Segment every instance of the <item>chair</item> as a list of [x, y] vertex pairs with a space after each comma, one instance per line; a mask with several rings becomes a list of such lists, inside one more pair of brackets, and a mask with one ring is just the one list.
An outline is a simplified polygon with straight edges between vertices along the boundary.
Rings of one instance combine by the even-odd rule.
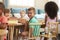
[[[34, 37], [33, 37], [33, 35], [30, 35], [31, 31], [30, 33], [30, 30], [29, 30], [29, 40], [34, 40], [39, 37], [40, 39], [40, 36]], [[29, 23], [29, 25], [41, 25], [46, 24], [42, 22], [40, 23]], [[31, 38], [30, 36], [31, 36], [32, 36]], [[40, 31], [40, 30], [39, 29], [39, 31]]]
[[56, 38], [58, 37], [56, 37], [58, 33], [58, 26], [59, 22], [49, 22], [48, 25], [49, 25], [48, 28], [48, 33], [44, 35], [40, 35], [49, 39], [52, 38], [52, 40], [58, 40]]
[[0, 40], [4, 40], [4, 35], [7, 35], [7, 30], [3, 29], [0, 29]]

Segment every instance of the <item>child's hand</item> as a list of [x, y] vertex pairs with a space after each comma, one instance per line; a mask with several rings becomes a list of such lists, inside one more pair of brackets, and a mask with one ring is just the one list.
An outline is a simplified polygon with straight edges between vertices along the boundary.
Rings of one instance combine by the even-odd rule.
[[24, 31], [26, 32], [22, 32], [22, 35], [27, 36], [28, 34], [28, 32]]
[[5, 29], [6, 27], [6, 25], [4, 24], [0, 24], [0, 29]]
[[26, 20], [24, 19], [19, 19], [19, 23], [20, 22], [24, 24], [26, 23]]

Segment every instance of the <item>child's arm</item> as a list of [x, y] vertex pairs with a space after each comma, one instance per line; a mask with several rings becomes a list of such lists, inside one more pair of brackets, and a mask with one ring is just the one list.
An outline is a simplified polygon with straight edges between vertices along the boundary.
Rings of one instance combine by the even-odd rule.
[[33, 35], [32, 36], [33, 28], [29, 28], [29, 34], [31, 38]]
[[3, 23], [1, 24], [0, 25], [0, 29], [6, 29], [7, 25], [8, 24]]
[[25, 22], [24, 26], [25, 24], [24, 31], [27, 31], [28, 26], [28, 22], [26, 20]]
[[56, 23], [58, 20], [58, 16], [56, 16]]
[[4, 17], [1, 22], [0, 25], [1, 30], [2, 29], [6, 29], [7, 25], [6, 22], [7, 24], [7, 19], [8, 18]]
[[19, 18], [21, 19], [18, 21], [24, 25], [24, 31], [26, 31], [28, 26], [28, 24], [26, 20], [24, 19]]
[[32, 32], [33, 34], [34, 26], [33, 25], [29, 25], [29, 34], [31, 38], [33, 36]]
[[47, 13], [45, 16], [45, 25], [46, 27], [47, 17]]

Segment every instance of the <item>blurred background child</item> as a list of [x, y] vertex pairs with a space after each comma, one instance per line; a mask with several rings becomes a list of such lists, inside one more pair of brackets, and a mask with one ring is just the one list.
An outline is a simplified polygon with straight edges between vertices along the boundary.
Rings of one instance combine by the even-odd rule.
[[[6, 25], [7, 21], [7, 18], [3, 15], [5, 10], [4, 11], [5, 7], [4, 5], [1, 1], [0, 3], [0, 29], [6, 29], [7, 27], [7, 23]], [[5, 40], [7, 39], [6, 36], [6, 35], [2, 38]]]
[[8, 20], [11, 16], [10, 11], [9, 9], [5, 9], [4, 14], [4, 16], [8, 18]]
[[46, 26], [48, 26], [48, 22], [56, 22], [57, 21], [57, 17], [58, 7], [56, 3], [51, 1], [51, 2], [46, 3], [45, 6], [46, 18], [45, 17], [46, 21]]
[[[56, 22], [57, 21], [57, 17], [58, 7], [56, 3], [51, 1], [49, 3], [48, 1], [45, 5], [45, 15], [46, 13], [45, 18], [46, 28], [44, 29], [48, 29], [49, 25], [48, 23], [51, 22]], [[48, 32], [48, 30], [44, 30], [46, 31], [47, 34]], [[53, 27], [53, 26], [52, 25], [52, 27]], [[54, 28], [55, 28], [55, 27], [54, 26]], [[47, 40], [47, 39], [46, 38], [46, 40]]]
[[20, 11], [20, 16], [22, 17], [19, 18], [19, 22], [23, 24], [23, 25], [20, 29], [21, 34], [20, 32], [20, 34], [25, 37], [28, 35], [28, 29], [29, 29], [27, 24], [29, 19], [28, 16], [27, 16], [25, 11], [23, 10]]
[[26, 19], [24, 20], [29, 21], [29, 18], [24, 10], [22, 10], [20, 11], [20, 15], [21, 17], [19, 18], [24, 19]]
[[[40, 25], [29, 25], [29, 32], [31, 37], [39, 37], [40, 35], [40, 30], [39, 32], [40, 28]], [[39, 23], [36, 17], [35, 16], [35, 9], [36, 8], [32, 7], [28, 9], [28, 17], [30, 18], [29, 23]]]

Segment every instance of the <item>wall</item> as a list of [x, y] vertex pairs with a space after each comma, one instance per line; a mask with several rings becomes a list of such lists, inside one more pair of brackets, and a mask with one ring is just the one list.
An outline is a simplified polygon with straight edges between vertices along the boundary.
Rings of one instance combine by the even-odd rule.
[[35, 7], [37, 8], [44, 9], [44, 5], [47, 4], [45, 3], [49, 1], [47, 0], [35, 0]]
[[58, 5], [58, 0], [35, 0], [35, 7], [37, 8], [44, 9], [44, 5], [49, 1], [53, 1], [57, 3]]
[[[35, 0], [35, 7], [37, 8], [44, 9], [44, 7], [45, 3], [49, 0]], [[8, 6], [8, 8], [9, 8], [13, 6]], [[7, 3], [4, 4], [7, 6], [6, 4], [9, 4]], [[8, 1], [9, 0], [7, 0], [7, 1]], [[5, 2], [6, 2], [6, 1], [5, 0]], [[17, 6], [16, 5], [16, 7], [17, 7]]]
[[0, 0], [0, 2], [3, 2], [3, 0]]
[[[44, 4], [45, 6], [46, 2], [50, 1], [54, 1], [54, 2], [58, 3], [58, 0], [35, 0], [35, 7], [37, 8], [44, 9]], [[8, 7], [6, 6], [11, 7], [13, 6], [9, 6], [8, 5], [8, 0], [5, 1], [5, 0], [4, 1], [5, 6]], [[7, 3], [5, 3], [6, 1]], [[1, 1], [3, 0], [0, 0]], [[16, 7], [17, 7], [17, 6], [16, 5]], [[22, 6], [21, 5], [21, 7], [22, 7]]]

